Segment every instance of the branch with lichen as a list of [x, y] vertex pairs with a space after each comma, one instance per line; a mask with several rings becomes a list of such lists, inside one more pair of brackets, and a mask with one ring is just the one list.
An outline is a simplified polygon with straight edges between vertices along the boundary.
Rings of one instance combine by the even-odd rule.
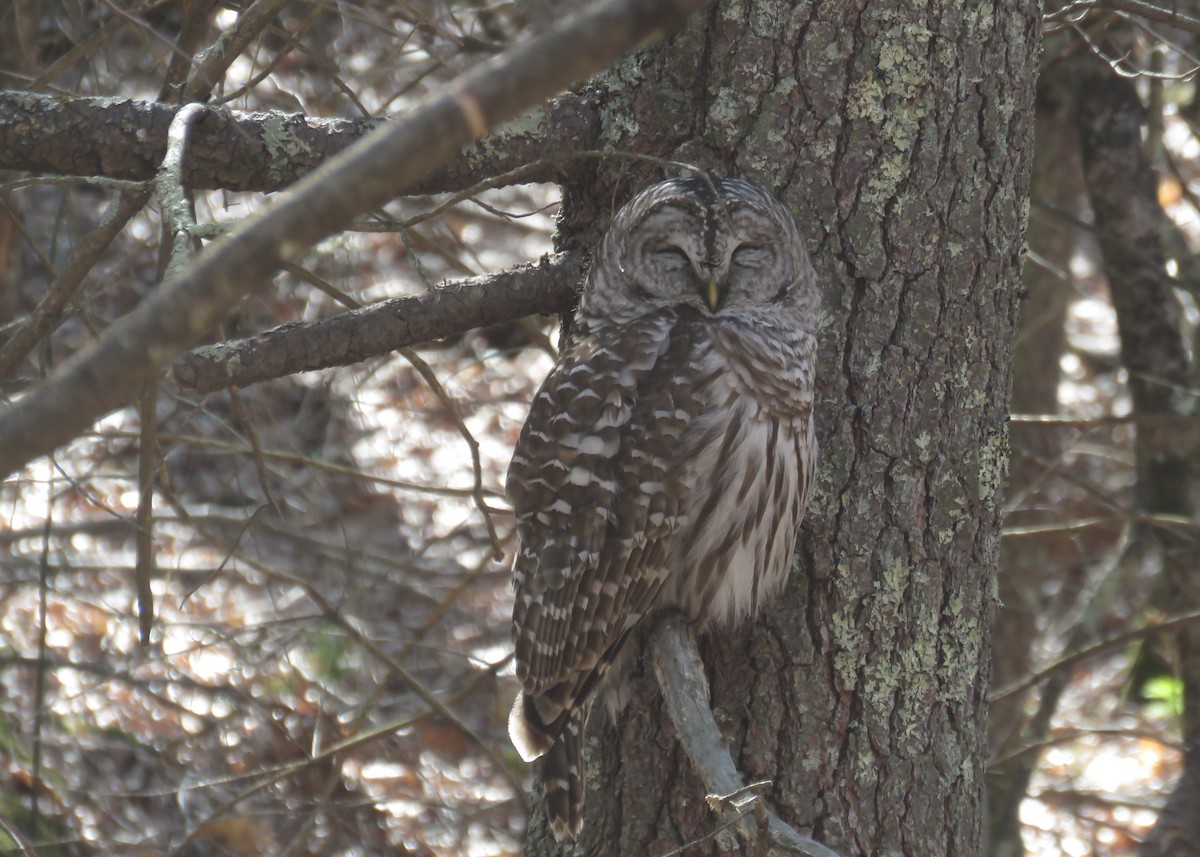
[[[82, 176], [135, 181], [150, 181], [166, 153], [169, 126], [181, 108], [172, 104], [107, 98], [70, 98], [26, 92], [0, 91], [0, 168], [53, 176]], [[243, 112], [205, 105], [195, 121], [183, 176], [187, 186], [197, 189], [219, 188], [234, 191], [275, 191], [286, 187], [384, 124], [386, 120], [331, 119], [275, 112]], [[460, 190], [499, 173], [555, 155], [594, 145], [598, 135], [597, 95], [561, 95], [527, 111], [519, 120], [500, 127], [412, 185], [408, 193], [436, 193]], [[555, 180], [559, 164], [546, 162], [544, 170], [523, 175], [527, 182]]]
[[386, 300], [316, 322], [283, 325], [247, 338], [202, 346], [182, 356], [170, 369], [170, 378], [180, 385], [208, 393], [229, 386], [242, 386], [300, 372], [350, 364], [404, 348], [460, 334], [474, 328], [513, 321], [531, 314], [561, 314], [569, 310], [583, 265], [578, 254], [563, 254], [540, 262], [440, 286], [422, 295]]

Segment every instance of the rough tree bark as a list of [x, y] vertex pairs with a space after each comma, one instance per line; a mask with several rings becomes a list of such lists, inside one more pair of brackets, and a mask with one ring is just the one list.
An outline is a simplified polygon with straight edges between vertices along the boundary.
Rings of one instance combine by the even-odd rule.
[[[993, 613], [1000, 500], [1007, 460], [1006, 420], [1030, 154], [1038, 6], [1024, 0], [969, 4], [747, 1], [716, 4], [683, 34], [616, 67], [593, 84], [604, 91], [602, 145], [689, 160], [751, 178], [777, 191], [797, 215], [826, 286], [818, 401], [823, 463], [800, 549], [800, 563], [786, 596], [749, 629], [710, 635], [703, 647], [711, 675], [714, 708], [746, 780], [770, 780], [767, 797], [785, 820], [843, 854], [974, 855], [980, 850], [990, 620]], [[646, 674], [617, 725], [592, 718], [585, 827], [579, 853], [648, 855], [715, 832], [716, 823], [663, 712], [652, 677]], [[560, 250], [590, 245], [618, 205], [655, 171], [620, 161], [580, 167], [566, 184]], [[560, 853], [535, 809], [526, 853]], [[721, 851], [720, 836], [689, 849], [689, 855]]]

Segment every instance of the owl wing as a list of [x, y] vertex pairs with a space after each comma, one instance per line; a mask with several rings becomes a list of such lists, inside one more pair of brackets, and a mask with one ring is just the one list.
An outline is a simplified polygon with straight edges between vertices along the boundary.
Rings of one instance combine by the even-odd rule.
[[555, 735], [576, 703], [590, 691], [634, 625], [651, 606], [667, 574], [666, 537], [684, 523], [680, 518], [682, 441], [685, 428], [704, 408], [690, 364], [694, 334], [689, 325], [679, 325], [674, 311], [664, 311], [615, 330], [599, 333], [581, 343], [556, 366], [535, 398], [508, 472], [507, 490], [517, 516], [520, 544], [513, 570], [516, 593], [513, 622], [518, 674], [547, 732]]

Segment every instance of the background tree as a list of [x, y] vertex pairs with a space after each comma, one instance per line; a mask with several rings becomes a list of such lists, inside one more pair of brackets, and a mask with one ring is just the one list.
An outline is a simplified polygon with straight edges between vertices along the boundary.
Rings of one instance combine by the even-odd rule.
[[[1190, 815], [1167, 809], [1144, 841], [1125, 823], [1142, 800], [1136, 793], [1097, 795], [1094, 783], [1123, 758], [1163, 759], [1162, 721], [1181, 729], [1185, 748], [1194, 745], [1194, 656], [1189, 623], [1173, 623], [1175, 639], [1134, 632], [1128, 670], [1109, 663], [1042, 675], [1033, 700], [1023, 679], [1040, 648], [1046, 658], [1098, 646], [1107, 632], [1194, 613], [1196, 489], [1196, 356], [1187, 344], [1195, 329], [1195, 274], [1186, 226], [1195, 198], [1186, 188], [1192, 166], [1175, 151], [1192, 133], [1182, 81], [1194, 74], [1188, 52], [1199, 22], [1138, 6], [1152, 21], [1183, 26], [1160, 33], [1138, 19], [1088, 3], [1049, 14], [1047, 54], [1039, 86], [1038, 153], [1034, 175], [1031, 246], [1036, 252], [1025, 276], [1035, 313], [1027, 314], [1014, 383], [1014, 411], [1062, 415], [1020, 417], [1015, 434], [1009, 549], [1002, 554], [1002, 593], [1015, 610], [1002, 611], [997, 629], [995, 682], [1003, 694], [991, 720], [994, 750], [991, 851], [999, 856], [1024, 853], [1019, 812], [1032, 782], [1045, 807], [1077, 807], [1081, 824], [1058, 833], [1059, 843], [1088, 842], [1094, 850], [1141, 844], [1140, 854], [1189, 854], [1199, 834]], [[1045, 748], [1064, 743], [1085, 747], [1096, 761], [1077, 767], [1051, 786], [1037, 770]], [[1193, 763], [1184, 755], [1185, 770], [1167, 807], [1180, 807], [1195, 796]], [[1118, 335], [1096, 337], [1098, 324]], [[1114, 696], [1112, 679], [1126, 683]], [[1131, 826], [1148, 832], [1148, 819]]]
[[[751, 178], [777, 191], [798, 216], [825, 286], [819, 408], [823, 463], [791, 589], [753, 629], [704, 641], [715, 711], [739, 769], [786, 821], [842, 853], [978, 853], [985, 764], [994, 754], [990, 852], [1133, 854], [1185, 854], [1195, 774], [1170, 747], [1195, 731], [1170, 705], [1194, 694], [1188, 627], [1195, 527], [1194, 345], [1189, 60], [1192, 18], [1131, 0], [1099, 0], [1046, 11], [1034, 217], [1021, 335], [1015, 329], [1038, 22], [1031, 2], [914, 9], [907, 3], [717, 3], [681, 31], [490, 135], [412, 188], [430, 197], [381, 202], [408, 164], [312, 177], [303, 214], [232, 270], [220, 267], [246, 238], [199, 249], [241, 223], [280, 190], [448, 80], [566, 17], [561, 7], [192, 2], [0, 4], [0, 70], [18, 91], [0, 97], [0, 252], [11, 316], [0, 330], [4, 471], [74, 436], [54, 457], [25, 464], [0, 489], [7, 513], [0, 634], [0, 748], [10, 777], [0, 785], [0, 828], [50, 854], [142, 849], [157, 853], [511, 853], [520, 847], [524, 782], [503, 730], [508, 700], [506, 564], [492, 560], [511, 535], [498, 487], [530, 394], [550, 364], [554, 327], [524, 316], [567, 312], [587, 252], [623, 200], [682, 161]], [[647, 670], [635, 704], [616, 727], [595, 719], [586, 850], [661, 854], [699, 837], [698, 852], [728, 846]], [[226, 314], [222, 307], [273, 269], [281, 237], [310, 242], [369, 197], [381, 203]], [[493, 119], [499, 101], [475, 102], [470, 88], [440, 102], [447, 132], [418, 137], [420, 157]], [[989, 629], [1000, 513], [1008, 511], [995, 661], [1001, 697], [985, 742]], [[62, 364], [77, 353], [117, 356], [89, 374], [59, 399]], [[1130, 628], [1127, 644], [1043, 674], [1038, 667]], [[1016, 411], [1014, 483], [1002, 508], [1010, 370]], [[141, 353], [86, 348], [118, 340], [141, 317]], [[1141, 626], [1166, 620], [1176, 643], [1141, 647]], [[1153, 834], [1155, 783], [1182, 775]], [[596, 55], [579, 50], [535, 68], [543, 79]], [[527, 850], [553, 852], [535, 804]], [[552, 258], [523, 268], [547, 250], [559, 186], [563, 195]], [[1146, 772], [1107, 784], [1116, 760]], [[610, 41], [636, 37], [628, 26], [590, 30]], [[62, 418], [20, 421], [35, 403]], [[201, 333], [204, 345], [154, 371]]]

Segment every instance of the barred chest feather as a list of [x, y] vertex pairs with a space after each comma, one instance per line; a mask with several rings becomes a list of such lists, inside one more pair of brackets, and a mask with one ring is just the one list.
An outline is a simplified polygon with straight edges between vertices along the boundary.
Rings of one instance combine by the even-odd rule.
[[686, 522], [673, 538], [671, 566], [676, 570], [661, 592], [660, 606], [676, 606], [701, 625], [733, 625], [754, 615], [787, 579], [799, 526], [808, 497], [816, 452], [811, 415], [813, 402], [800, 391], [810, 389], [812, 358], [806, 342], [786, 343], [725, 326], [694, 354], [706, 382], [706, 409], [689, 426], [683, 442], [687, 451], [683, 480], [687, 488], [682, 508]]

